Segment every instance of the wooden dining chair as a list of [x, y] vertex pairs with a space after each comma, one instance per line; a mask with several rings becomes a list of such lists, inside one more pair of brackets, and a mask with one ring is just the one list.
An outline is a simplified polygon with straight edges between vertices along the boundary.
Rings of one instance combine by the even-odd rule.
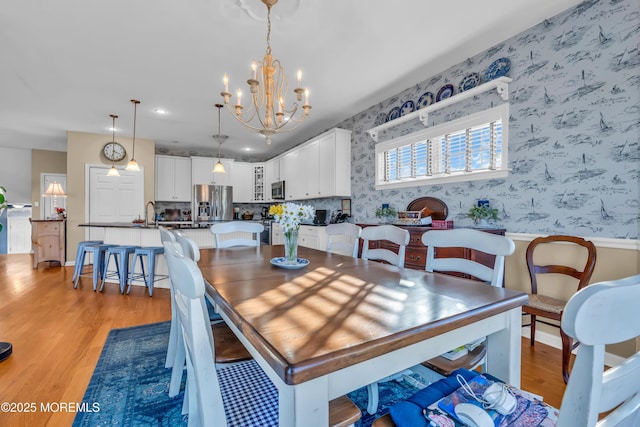
[[[203, 300], [203, 310], [210, 323], [210, 334], [216, 338], [215, 342], [217, 346], [215, 363], [232, 363], [251, 359], [251, 355], [233, 333], [226, 323], [220, 319], [216, 321], [211, 321], [205, 300]], [[199, 250], [195, 242], [183, 235], [179, 237], [170, 232], [174, 237], [161, 237], [163, 243], [175, 249], [169, 254], [165, 254], [170, 279], [172, 300], [172, 325], [177, 322], [177, 315], [174, 311], [176, 306], [175, 297], [175, 284], [185, 279], [176, 275], [173, 266], [173, 260], [174, 252], [178, 252], [183, 256], [195, 262], [195, 253], [199, 259]], [[181, 331], [177, 325], [173, 342], [171, 334], [165, 367], [172, 367], [172, 375], [169, 390], [169, 396], [172, 397], [178, 394], [185, 364], [186, 355]], [[182, 243], [177, 242], [182, 239]]]
[[[464, 274], [493, 286], [503, 287], [505, 257], [511, 255], [515, 249], [515, 244], [510, 238], [473, 229], [460, 228], [447, 230], [433, 230], [426, 232], [422, 235], [422, 243], [427, 246], [426, 271], [431, 272], [451, 272]], [[444, 376], [448, 376], [455, 370], [459, 368], [473, 369], [482, 364], [485, 359], [486, 351], [485, 344], [476, 342], [467, 345], [467, 354], [454, 360], [441, 355], [424, 362], [423, 365]], [[446, 254], [446, 248], [461, 248], [466, 251], [471, 250], [494, 256], [493, 266], [489, 267], [471, 259], [442, 256], [442, 252]], [[436, 257], [437, 252], [440, 252], [440, 256]]]
[[359, 239], [362, 229], [362, 228], [354, 224], [348, 223], [340, 223], [336, 224], [329, 224], [326, 228], [327, 238], [328, 236], [326, 251], [350, 256], [357, 258], [359, 246]]
[[[566, 335], [558, 323], [553, 323], [538, 319], [538, 316], [559, 322], [568, 299], [567, 292], [579, 291], [588, 284], [593, 272], [596, 261], [596, 246], [591, 242], [579, 237], [558, 235], [535, 238], [528, 246], [526, 252], [526, 260], [531, 282], [531, 290], [528, 303], [523, 308], [523, 313], [531, 315], [530, 330], [530, 345], [535, 346], [536, 322], [560, 328], [560, 335], [562, 343], [562, 373], [565, 384], [569, 377], [569, 363], [572, 350], [579, 344]], [[570, 259], [565, 263], [573, 265], [562, 265], [556, 260], [548, 260], [549, 264], [542, 264], [533, 259], [544, 254], [551, 244], [562, 244], [567, 249], [563, 251]], [[565, 276], [565, 280], [557, 275]]]
[[[178, 315], [185, 342], [187, 366], [187, 383], [186, 398], [182, 413], [189, 412], [189, 426], [278, 426], [278, 391], [257, 363], [253, 360], [217, 367], [213, 363], [218, 346], [214, 345], [217, 338], [208, 333], [209, 328], [208, 319], [202, 309], [204, 300], [205, 288], [203, 277], [194, 261], [182, 255], [175, 244], [168, 243], [165, 247], [170, 267], [181, 279], [176, 285], [176, 303]], [[345, 395], [329, 402], [330, 426], [347, 426], [357, 421], [361, 415], [359, 409]]]
[[[640, 299], [640, 274], [626, 278], [592, 284], [575, 293], [566, 304], [561, 321], [562, 328], [568, 336], [581, 343], [578, 349], [573, 370], [563, 396], [556, 427], [640, 426], [640, 350], [615, 366], [605, 370], [605, 356], [606, 346], [640, 338], [640, 324], [637, 320], [637, 303]], [[404, 405], [401, 414], [405, 422], [410, 422], [412, 418], [418, 423], [424, 422], [421, 408]], [[424, 399], [428, 395], [437, 396], [438, 388], [443, 389], [441, 384], [433, 384], [418, 392], [422, 395], [422, 399], [410, 398], [409, 402], [421, 402], [425, 407], [435, 402]], [[392, 427], [396, 425], [388, 413], [373, 422], [372, 427]]]
[[[264, 231], [264, 226], [258, 222], [240, 221], [229, 221], [231, 222], [216, 223], [209, 228], [214, 235], [215, 239], [216, 248], [227, 248], [237, 246], [260, 246], [260, 234]], [[250, 238], [246, 238], [247, 234], [254, 235]], [[229, 235], [225, 238], [220, 238], [224, 235]]]
[[[363, 241], [362, 252], [362, 259], [375, 260], [381, 260], [393, 265], [400, 267], [404, 267], [406, 246], [408, 245], [410, 236], [407, 230], [391, 225], [381, 225], [379, 226], [365, 227], [362, 231], [360, 236]], [[392, 250], [384, 248], [369, 248], [369, 242], [376, 241], [388, 241], [398, 246], [398, 252], [393, 252]]]

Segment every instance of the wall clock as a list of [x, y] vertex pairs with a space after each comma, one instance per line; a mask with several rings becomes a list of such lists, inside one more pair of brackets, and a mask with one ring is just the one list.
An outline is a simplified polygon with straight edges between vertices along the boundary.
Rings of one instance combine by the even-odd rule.
[[105, 144], [103, 148], [103, 153], [106, 158], [110, 160], [115, 162], [124, 159], [126, 155], [126, 151], [124, 147], [120, 144], [116, 142], [110, 142]]

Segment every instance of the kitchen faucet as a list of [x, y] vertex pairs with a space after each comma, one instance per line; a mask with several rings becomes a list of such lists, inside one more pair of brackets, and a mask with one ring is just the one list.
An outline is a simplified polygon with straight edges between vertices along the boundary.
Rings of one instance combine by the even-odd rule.
[[[145, 207], [145, 218], [144, 222], [145, 226], [149, 226], [148, 209], [149, 205], [151, 205], [153, 209], [154, 215], [155, 217], [155, 203], [152, 201], [148, 201]], [[155, 223], [156, 222], [152, 223], [155, 224]]]

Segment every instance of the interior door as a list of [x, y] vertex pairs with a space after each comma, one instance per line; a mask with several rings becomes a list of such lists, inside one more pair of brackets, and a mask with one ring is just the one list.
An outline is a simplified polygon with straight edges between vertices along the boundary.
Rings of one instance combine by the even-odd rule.
[[59, 183], [64, 191], [67, 192], [66, 178], [66, 174], [43, 173], [41, 176], [41, 200], [40, 219], [47, 219], [56, 218], [57, 214], [54, 207], [61, 207], [66, 209], [66, 197], [58, 197], [54, 198], [49, 196], [42, 196], [50, 184], [55, 181]]
[[[88, 196], [88, 206], [86, 220], [91, 223], [130, 223], [134, 219], [144, 217], [144, 171], [136, 172], [127, 171], [123, 169], [119, 170], [120, 177], [107, 177], [108, 168], [99, 166], [89, 166], [87, 188]], [[101, 239], [105, 236], [97, 236], [98, 228], [88, 227], [90, 234], [89, 239]]]

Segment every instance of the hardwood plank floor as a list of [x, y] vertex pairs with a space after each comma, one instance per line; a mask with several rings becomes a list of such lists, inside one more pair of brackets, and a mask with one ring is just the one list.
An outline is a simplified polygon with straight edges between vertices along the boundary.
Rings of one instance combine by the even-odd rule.
[[[71, 280], [74, 268], [53, 266], [47, 269], [43, 262], [37, 270], [32, 268], [30, 255], [0, 255], [0, 341], [12, 342], [14, 348], [12, 356], [0, 364], [0, 403], [9, 402], [15, 405], [35, 403], [36, 412], [8, 413], [0, 410], [0, 426], [70, 426], [75, 416], [74, 412], [40, 412], [40, 403], [81, 402], [108, 333], [112, 329], [170, 320], [170, 294], [168, 289], [154, 289], [154, 297], [149, 297], [144, 287], [134, 286], [130, 295], [120, 295], [118, 284], [107, 284], [103, 293], [94, 293], [90, 279], [82, 278], [78, 289], [74, 289]], [[549, 404], [559, 408], [565, 388], [561, 374], [561, 351], [539, 343], [532, 350], [527, 339], [522, 340], [522, 388], [543, 396]]]

